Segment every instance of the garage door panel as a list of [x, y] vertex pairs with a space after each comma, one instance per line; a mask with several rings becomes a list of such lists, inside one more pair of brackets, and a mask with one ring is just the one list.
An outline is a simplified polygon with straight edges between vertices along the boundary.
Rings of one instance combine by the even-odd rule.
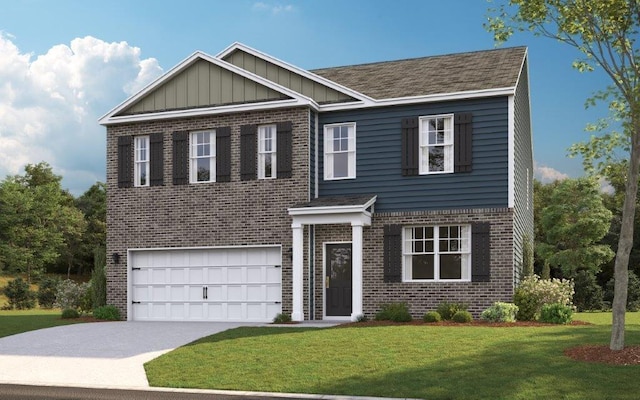
[[282, 288], [281, 281], [281, 250], [275, 247], [253, 248], [246, 248], [216, 249], [133, 251], [130, 258], [132, 273], [131, 295], [134, 302], [132, 309], [132, 318], [138, 320], [164, 320], [223, 321], [228, 320], [269, 322], [281, 309]]

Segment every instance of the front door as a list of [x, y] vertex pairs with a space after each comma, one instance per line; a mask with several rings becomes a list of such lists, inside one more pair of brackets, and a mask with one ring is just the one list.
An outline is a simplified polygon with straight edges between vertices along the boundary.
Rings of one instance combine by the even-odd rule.
[[325, 244], [325, 312], [326, 316], [350, 316], [352, 312], [352, 247], [351, 243], [341, 243], [337, 244]]

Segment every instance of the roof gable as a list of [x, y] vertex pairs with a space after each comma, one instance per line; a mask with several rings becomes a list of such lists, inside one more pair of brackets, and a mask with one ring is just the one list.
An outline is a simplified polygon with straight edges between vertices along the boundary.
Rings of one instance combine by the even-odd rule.
[[265, 86], [245, 77], [202, 59], [198, 59], [179, 73], [172, 76], [137, 101], [115, 115], [117, 116], [191, 108], [208, 107], [213, 107], [225, 105], [250, 103], [291, 99], [291, 97]]
[[196, 115], [203, 113], [218, 113], [262, 108], [262, 109], [301, 105], [318, 107], [313, 100], [285, 87], [228, 63], [200, 52], [196, 52], [143, 89], [110, 111], [98, 121], [105, 125], [114, 123], [138, 121], [150, 118], [171, 118]]

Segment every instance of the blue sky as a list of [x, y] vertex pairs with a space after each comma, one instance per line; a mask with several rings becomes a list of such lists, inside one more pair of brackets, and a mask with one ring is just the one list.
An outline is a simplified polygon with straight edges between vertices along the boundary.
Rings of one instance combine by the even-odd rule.
[[[63, 185], [78, 196], [97, 180], [105, 181], [105, 128], [97, 125], [97, 119], [146, 84], [198, 50], [214, 55], [238, 41], [299, 67], [309, 69], [489, 49], [494, 47], [493, 37], [483, 27], [490, 4], [482, 0], [348, 0], [274, 1], [270, 0], [192, 1], [139, 0], [135, 1], [51, 0], [0, 0], [0, 177], [21, 172], [25, 163], [49, 162], [57, 173], [64, 176]], [[532, 115], [536, 177], [546, 181], [558, 177], [583, 175], [581, 160], [566, 158], [566, 149], [573, 143], [588, 139], [585, 125], [607, 115], [604, 108], [584, 110], [584, 101], [596, 90], [605, 88], [609, 81], [603, 72], [578, 73], [570, 65], [581, 54], [568, 46], [526, 33], [517, 35], [504, 46], [527, 45], [529, 49]]]

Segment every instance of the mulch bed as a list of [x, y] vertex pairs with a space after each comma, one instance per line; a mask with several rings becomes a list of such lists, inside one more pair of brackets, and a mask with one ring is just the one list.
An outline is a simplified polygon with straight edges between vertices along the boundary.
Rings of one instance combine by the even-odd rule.
[[[443, 321], [435, 323], [427, 323], [421, 320], [413, 320], [409, 322], [401, 322], [383, 321], [369, 320], [371, 321], [344, 323], [335, 327], [361, 327], [384, 326], [418, 325], [423, 326], [469, 326], [492, 327], [540, 327], [559, 326], [556, 324], [550, 324], [533, 321], [518, 321], [510, 323], [498, 323], [479, 320], [475, 320], [469, 323], [458, 323], [451, 321]], [[582, 321], [574, 321], [569, 325], [591, 325], [590, 323]]]
[[583, 345], [567, 349], [564, 352], [565, 355], [575, 360], [596, 363], [602, 363], [612, 365], [640, 365], [640, 346], [628, 346], [619, 351], [611, 351], [607, 345]]

